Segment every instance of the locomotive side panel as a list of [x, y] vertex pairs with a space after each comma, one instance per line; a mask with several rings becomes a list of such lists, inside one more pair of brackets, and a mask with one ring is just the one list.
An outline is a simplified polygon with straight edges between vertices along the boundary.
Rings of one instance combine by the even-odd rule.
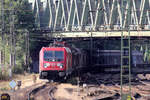
[[96, 55], [95, 60], [96, 58], [95, 63], [96, 65], [104, 67], [119, 66], [120, 65], [120, 61], [121, 57], [120, 52], [119, 50], [101, 50], [97, 53], [100, 53]]
[[85, 53], [85, 52], [82, 51], [78, 49], [75, 53], [75, 50], [72, 55], [72, 63], [74, 64], [72, 64], [75, 69], [81, 68], [86, 66], [86, 62], [87, 58], [85, 57], [87, 57]]
[[43, 47], [40, 51], [39, 58], [39, 73], [42, 69], [43, 63]]
[[80, 67], [81, 69], [82, 67], [87, 64], [85, 64], [87, 59], [86, 57], [87, 57], [85, 53], [86, 52], [84, 52], [78, 48], [73, 47], [59, 46], [54, 46], [50, 47], [46, 47], [42, 48], [42, 50], [40, 52], [40, 76], [46, 76], [43, 78], [47, 77], [45, 78], [53, 78], [57, 76], [60, 77], [64, 77], [64, 78], [69, 75], [71, 75], [74, 70], [75, 73], [77, 69], [78, 71]]
[[65, 50], [66, 53], [65, 54], [65, 58], [66, 60], [65, 61], [66, 65], [65, 63], [66, 67], [66, 71], [65, 69], [66, 72], [66, 75], [72, 74], [70, 73], [73, 71], [72, 62], [72, 57], [71, 50], [69, 48], [65, 47], [64, 46]]
[[132, 52], [132, 64], [135, 68], [136, 67], [139, 65], [148, 64], [145, 62], [144, 61], [143, 57], [144, 59], [143, 53], [135, 50], [133, 51]]
[[[98, 53], [97, 51], [94, 57], [95, 61], [94, 63], [97, 65], [104, 67], [105, 67], [120, 66], [121, 64], [121, 55], [120, 50], [100, 50]], [[133, 50], [131, 53], [131, 66], [135, 67], [145, 64], [149, 64], [145, 62], [144, 63], [143, 57], [143, 53], [139, 51]]]

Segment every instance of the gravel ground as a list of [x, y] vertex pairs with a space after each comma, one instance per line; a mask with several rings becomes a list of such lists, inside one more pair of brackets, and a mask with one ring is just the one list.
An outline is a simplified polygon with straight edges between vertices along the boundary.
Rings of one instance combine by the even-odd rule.
[[[57, 84], [57, 89], [55, 92], [54, 96], [56, 99], [57, 100], [93, 100], [98, 98], [99, 99], [110, 97], [115, 98], [111, 100], [116, 100], [119, 98], [120, 92], [120, 74], [113, 74], [115, 75], [107, 74], [100, 74], [92, 75], [89, 73], [82, 76], [84, 77], [80, 78], [84, 80], [80, 85], [73, 85], [69, 83], [62, 83], [58, 85]], [[10, 80], [8, 81], [0, 81], [0, 94], [3, 93], [8, 93], [10, 94], [12, 98], [11, 100], [25, 100], [27, 99], [23, 99], [28, 92], [32, 89], [36, 87], [40, 86], [46, 82], [48, 81], [46, 80], [42, 80], [38, 79], [38, 74], [25, 74], [27, 75], [16, 76], [13, 80], [17, 81], [18, 80], [22, 80], [22, 85], [20, 89], [18, 91], [17, 87], [14, 93], [10, 89], [9, 84]], [[136, 100], [150, 100], [150, 74], [139, 74], [135, 75], [132, 75], [132, 97], [133, 95]], [[36, 95], [36, 100], [42, 100], [47, 99], [42, 97], [45, 96], [39, 93], [39, 94]], [[37, 77], [35, 83], [35, 76]]]

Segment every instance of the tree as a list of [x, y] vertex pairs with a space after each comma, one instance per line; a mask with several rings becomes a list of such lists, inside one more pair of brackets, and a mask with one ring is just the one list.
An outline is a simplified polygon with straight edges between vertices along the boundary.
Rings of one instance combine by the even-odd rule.
[[28, 29], [30, 31], [35, 28], [35, 20], [33, 12], [31, 6], [28, 1], [29, 0], [18, 0], [18, 2], [15, 8], [13, 9], [17, 9], [14, 11], [16, 11], [17, 19], [17, 23], [16, 27], [20, 29]]
[[3, 5], [5, 10], [4, 11], [4, 23], [5, 27], [3, 33], [4, 33], [5, 41], [6, 42], [1, 42], [2, 40], [0, 39], [0, 47], [4, 46], [4, 48], [1, 48], [5, 50], [6, 61], [6, 65], [7, 64], [11, 63], [9, 61], [11, 53], [10, 54], [11, 43], [11, 39], [12, 35], [11, 35], [10, 28], [12, 24], [12, 17], [14, 18], [13, 25], [14, 23], [14, 28], [12, 30], [14, 31], [14, 35], [13, 40], [15, 44], [15, 49], [14, 49], [16, 53], [16, 57], [14, 58], [16, 61], [16, 67], [14, 69], [15, 72], [22, 72], [24, 70], [25, 62], [24, 63], [26, 51], [25, 50], [25, 34], [24, 30], [26, 29], [30, 31], [32, 31], [33, 28], [35, 28], [34, 20], [35, 22], [34, 16], [32, 11], [31, 6], [28, 1], [29, 0], [4, 0], [4, 5]]

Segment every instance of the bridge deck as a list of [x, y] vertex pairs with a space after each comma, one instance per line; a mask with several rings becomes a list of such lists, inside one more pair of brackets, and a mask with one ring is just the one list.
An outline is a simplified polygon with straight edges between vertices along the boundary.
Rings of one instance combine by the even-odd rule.
[[[52, 37], [61, 38], [61, 37], [64, 38], [79, 37], [121, 37], [121, 33], [123, 32], [120, 31], [114, 31], [110, 32], [112, 31], [108, 32], [110, 31], [104, 32], [106, 31], [96, 32], [92, 32], [88, 31], [90, 32], [54, 32], [52, 36]], [[150, 37], [150, 31], [130, 31], [130, 36], [133, 37]], [[127, 34], [129, 32], [125, 31], [124, 30], [124, 34]]]

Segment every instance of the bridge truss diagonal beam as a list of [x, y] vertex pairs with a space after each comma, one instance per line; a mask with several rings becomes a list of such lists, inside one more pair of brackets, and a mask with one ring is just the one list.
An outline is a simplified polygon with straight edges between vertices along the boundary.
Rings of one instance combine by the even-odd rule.
[[[86, 31], [89, 29], [93, 31], [98, 31], [103, 29], [100, 27], [107, 27], [104, 29], [113, 30], [119, 30], [123, 24], [123, 28], [128, 27], [128, 22], [129, 24], [130, 22], [131, 31], [133, 30], [131, 29], [137, 30], [140, 28], [146, 30], [150, 30], [150, 0], [131, 0], [131, 5], [130, 3], [131, 8], [131, 12], [128, 12], [127, 9], [129, 5], [125, 2], [122, 8], [120, 0], [30, 0], [32, 4], [33, 9], [35, 13], [36, 19], [36, 23], [39, 24], [39, 28], [40, 27], [42, 23], [46, 23], [47, 23], [45, 27], [49, 27], [50, 28], [54, 31]], [[130, 15], [131, 21], [129, 22], [126, 20], [129, 13]], [[42, 13], [48, 13], [48, 15], [50, 16], [42, 16]], [[49, 20], [44, 22], [43, 22], [43, 18], [44, 20], [45, 18]], [[46, 6], [42, 5], [43, 2], [45, 4], [49, 6]], [[121, 10], [123, 7], [124, 11], [122, 13]], [[121, 22], [122, 18], [124, 19], [123, 23]], [[43, 9], [48, 9], [48, 12], [45, 10]], [[40, 7], [43, 6], [45, 7]]]

